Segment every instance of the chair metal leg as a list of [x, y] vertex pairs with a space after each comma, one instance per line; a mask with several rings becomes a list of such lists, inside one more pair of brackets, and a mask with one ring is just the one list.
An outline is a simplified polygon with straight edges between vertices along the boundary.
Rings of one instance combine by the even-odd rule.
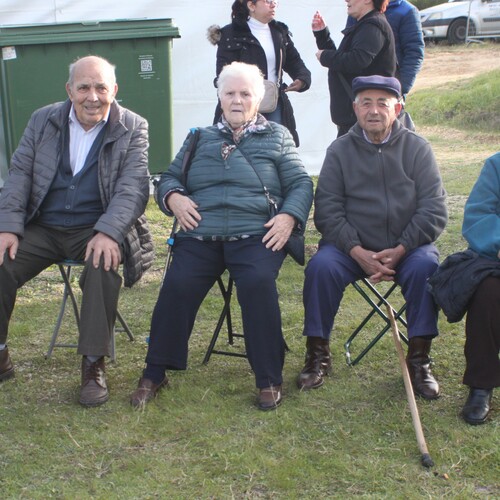
[[[71, 281], [72, 266], [82, 266], [83, 264], [77, 261], [65, 261], [57, 264], [64, 283], [64, 290], [60, 308], [49, 346], [48, 350], [45, 356], [46, 359], [50, 358], [55, 347], [77, 348], [79, 344], [73, 343], [58, 343], [57, 341], [67, 304], [68, 298], [70, 299], [78, 331], [80, 327], [80, 315], [78, 302], [72, 288]], [[130, 342], [135, 339], [129, 326], [119, 311], [117, 309], [116, 314], [116, 318], [122, 327], [117, 330], [126, 332]], [[111, 343], [111, 361], [115, 361], [116, 357], [115, 340], [115, 333], [116, 327], [113, 328]]]
[[217, 281], [223, 297], [224, 305], [204, 358], [203, 360], [203, 364], [207, 364], [212, 354], [218, 354], [237, 357], [246, 357], [246, 353], [240, 353], [215, 349], [215, 346], [221, 330], [225, 322], [226, 322], [228, 334], [228, 343], [233, 346], [234, 338], [235, 337], [243, 338], [245, 335], [234, 332], [232, 325], [230, 306], [233, 287], [234, 283], [232, 277], [229, 278], [227, 288], [225, 287], [221, 277], [218, 277]]
[[[353, 366], [357, 364], [385, 334], [391, 328], [390, 319], [381, 307], [383, 305], [390, 305], [388, 299], [398, 285], [395, 282], [383, 295], [366, 279], [361, 279], [362, 283], [370, 290], [377, 299], [376, 303], [356, 281], [352, 285], [365, 300], [371, 305], [372, 309], [368, 315], [364, 319], [347, 340], [344, 345], [346, 361], [349, 366]], [[386, 324], [380, 331], [362, 351], [356, 358], [352, 359], [350, 348], [353, 341], [375, 314], [378, 314]], [[395, 319], [401, 323], [407, 329], [407, 324], [403, 314], [406, 309], [406, 304], [405, 304], [395, 312]], [[405, 335], [399, 332], [402, 340], [408, 345], [408, 340]]]
[[61, 305], [51, 339], [48, 350], [45, 356], [46, 359], [50, 358], [55, 347], [65, 347], [76, 348], [78, 344], [70, 343], [57, 343], [57, 338], [59, 333], [66, 308], [68, 297], [70, 298], [77, 327], [79, 329], [80, 320], [78, 304], [72, 288], [70, 280], [71, 278], [72, 265], [68, 265], [65, 267], [62, 263], [57, 265], [64, 283], [63, 297], [61, 303]]

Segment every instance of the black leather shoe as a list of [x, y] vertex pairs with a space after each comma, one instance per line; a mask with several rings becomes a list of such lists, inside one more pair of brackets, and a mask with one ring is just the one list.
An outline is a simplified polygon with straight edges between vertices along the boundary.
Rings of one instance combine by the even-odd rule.
[[431, 371], [431, 364], [430, 351], [432, 341], [421, 337], [414, 337], [409, 340], [409, 346], [406, 361], [410, 378], [412, 383], [413, 390], [415, 394], [429, 400], [437, 399], [440, 394], [439, 386]]
[[164, 387], [168, 386], [168, 380], [166, 375], [162, 382], [158, 384], [154, 384], [150, 379], [142, 377], [139, 380], [137, 389], [133, 392], [130, 398], [130, 402], [133, 407], [137, 408], [141, 408], [145, 406], [148, 402], [155, 398], [160, 390]]
[[277, 408], [280, 404], [282, 400], [282, 385], [278, 385], [272, 386], [266, 388], [260, 389], [258, 400], [258, 408], [265, 411], [270, 410]]
[[109, 395], [105, 377], [105, 364], [104, 357], [99, 358], [96, 362], [92, 362], [85, 356], [82, 357], [82, 381], [79, 401], [81, 405], [91, 407], [97, 406], [103, 404], [109, 399]]
[[324, 381], [324, 377], [331, 373], [332, 366], [329, 345], [329, 340], [318, 337], [307, 337], [306, 346], [307, 349], [305, 359], [305, 364], [297, 379], [297, 385], [299, 389], [304, 390], [314, 389], [323, 385]]
[[467, 400], [462, 410], [461, 414], [464, 421], [471, 425], [479, 425], [485, 423], [490, 410], [490, 405], [492, 397], [493, 391], [492, 389], [471, 388]]
[[6, 347], [0, 351], [0, 381], [6, 380], [14, 376], [14, 367], [11, 361], [9, 354], [8, 348]]

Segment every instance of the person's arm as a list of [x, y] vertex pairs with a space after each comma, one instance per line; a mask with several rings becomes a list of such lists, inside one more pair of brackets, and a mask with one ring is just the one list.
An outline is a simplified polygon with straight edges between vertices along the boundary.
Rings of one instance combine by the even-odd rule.
[[232, 30], [227, 27], [222, 29], [221, 30], [221, 40], [217, 43], [216, 64], [216, 80], [220, 73], [225, 66], [235, 61], [241, 61], [241, 48], [237, 48], [235, 44], [228, 46], [227, 42], [222, 39], [228, 36], [232, 38]]
[[286, 50], [285, 59], [285, 63], [282, 70], [292, 77], [293, 82], [288, 86], [287, 91], [296, 91], [303, 92], [310, 88], [311, 82], [311, 73], [307, 68], [293, 42], [287, 29], [285, 36], [285, 44]]
[[313, 184], [310, 176], [306, 171], [303, 163], [299, 155], [292, 136], [288, 130], [283, 127], [282, 130], [283, 136], [281, 150], [276, 162], [276, 168], [278, 172], [279, 179], [283, 201], [279, 210], [279, 214], [287, 214], [293, 217], [303, 230], [304, 229], [308, 218], [313, 199]]
[[0, 232], [13, 233], [19, 237], [23, 236], [28, 207], [29, 199], [33, 184], [33, 168], [35, 156], [35, 131], [42, 127], [42, 121], [41, 114], [38, 110], [31, 117], [10, 162], [9, 175], [2, 189], [0, 197]]
[[399, 77], [401, 83], [403, 96], [406, 96], [413, 86], [417, 75], [423, 64], [425, 47], [420, 18], [417, 8], [413, 8], [401, 19], [398, 32], [399, 36], [399, 51], [398, 55]]
[[[160, 210], [169, 216], [173, 216], [174, 214], [169, 205], [169, 198], [173, 193], [177, 193], [183, 196], [187, 196], [188, 192], [187, 187], [183, 185], [181, 181], [182, 175], [182, 165], [185, 152], [191, 139], [191, 135], [188, 135], [176, 156], [168, 168], [161, 176], [157, 186], [157, 202]], [[195, 152], [192, 153], [194, 156]]]
[[416, 144], [405, 157], [403, 161], [412, 163], [406, 170], [413, 181], [416, 194], [416, 206], [413, 215], [399, 237], [398, 242], [408, 251], [418, 247], [435, 241], [441, 233], [446, 225], [447, 221], [446, 195], [436, 161], [430, 145], [422, 138], [418, 138], [421, 144]]
[[471, 249], [482, 255], [494, 259], [499, 258], [500, 244], [500, 153], [487, 159], [465, 205], [462, 232]]
[[347, 199], [344, 187], [344, 182], [341, 162], [332, 144], [327, 150], [325, 158], [318, 180], [314, 202], [315, 206], [314, 213], [314, 219], [315, 225], [324, 240], [335, 245], [340, 250], [349, 255], [352, 248], [356, 246], [361, 246], [361, 240], [355, 228], [348, 222], [345, 208]]
[[117, 176], [105, 210], [94, 227], [95, 231], [103, 233], [113, 239], [119, 244], [123, 242], [126, 236], [139, 217], [144, 213], [149, 197], [149, 185], [150, 179], [148, 167], [148, 125], [146, 120], [136, 115], [131, 114], [130, 116], [126, 110], [122, 118], [129, 129], [128, 135], [122, 137], [110, 145], [104, 145], [100, 155], [100, 161], [106, 162], [98, 168], [110, 169], [110, 176], [113, 172]]
[[375, 25], [371, 23], [364, 23], [354, 34], [349, 50], [323, 50], [319, 59], [322, 65], [332, 70], [344, 73], [359, 74], [372, 63], [375, 58], [384, 48], [386, 40], [382, 31]]

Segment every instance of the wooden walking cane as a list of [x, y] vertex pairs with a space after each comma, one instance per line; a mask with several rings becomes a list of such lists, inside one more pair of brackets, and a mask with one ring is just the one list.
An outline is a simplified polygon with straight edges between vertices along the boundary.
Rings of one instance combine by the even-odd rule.
[[429, 468], [435, 465], [429, 454], [423, 432], [418, 410], [404, 354], [400, 339], [399, 333], [392, 307], [388, 304], [386, 304], [387, 311], [391, 326], [393, 337], [402, 371], [405, 388], [408, 402], [419, 449], [421, 453], [421, 462], [424, 467]]

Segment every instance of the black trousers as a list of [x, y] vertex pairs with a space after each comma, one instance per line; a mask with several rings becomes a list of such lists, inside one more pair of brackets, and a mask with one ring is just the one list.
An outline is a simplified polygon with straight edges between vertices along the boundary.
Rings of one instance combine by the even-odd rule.
[[229, 242], [208, 242], [178, 237], [175, 243], [172, 263], [168, 270], [152, 316], [149, 345], [146, 362], [162, 366], [166, 369], [184, 370], [187, 366], [188, 354], [188, 343], [198, 310], [203, 300], [218, 278], [227, 267], [234, 281], [241, 310], [246, 350], [250, 365], [255, 375], [257, 388], [262, 388], [282, 383], [282, 370], [284, 362], [285, 343], [283, 338], [276, 280], [285, 255], [284, 251], [274, 252], [265, 248], [260, 236]]
[[[0, 343], [6, 343], [9, 323], [15, 304], [18, 289], [49, 266], [64, 259], [83, 260], [88, 242], [94, 235], [93, 227], [68, 229], [49, 227], [33, 223], [28, 225], [20, 242], [16, 258], [12, 260], [5, 254], [4, 263], [0, 268]], [[102, 265], [97, 270], [91, 265], [92, 257], [90, 257], [85, 265], [80, 278], [80, 285], [82, 292], [80, 331], [78, 347], [78, 353], [82, 355], [107, 356], [111, 355], [111, 342], [122, 278], [113, 270], [105, 271]]]
[[466, 362], [466, 369], [464, 374], [463, 383], [471, 387], [490, 389], [500, 386], [500, 362], [499, 358], [500, 346], [500, 278], [488, 277], [482, 281], [472, 298], [468, 309], [466, 321], [466, 341], [464, 351]]

